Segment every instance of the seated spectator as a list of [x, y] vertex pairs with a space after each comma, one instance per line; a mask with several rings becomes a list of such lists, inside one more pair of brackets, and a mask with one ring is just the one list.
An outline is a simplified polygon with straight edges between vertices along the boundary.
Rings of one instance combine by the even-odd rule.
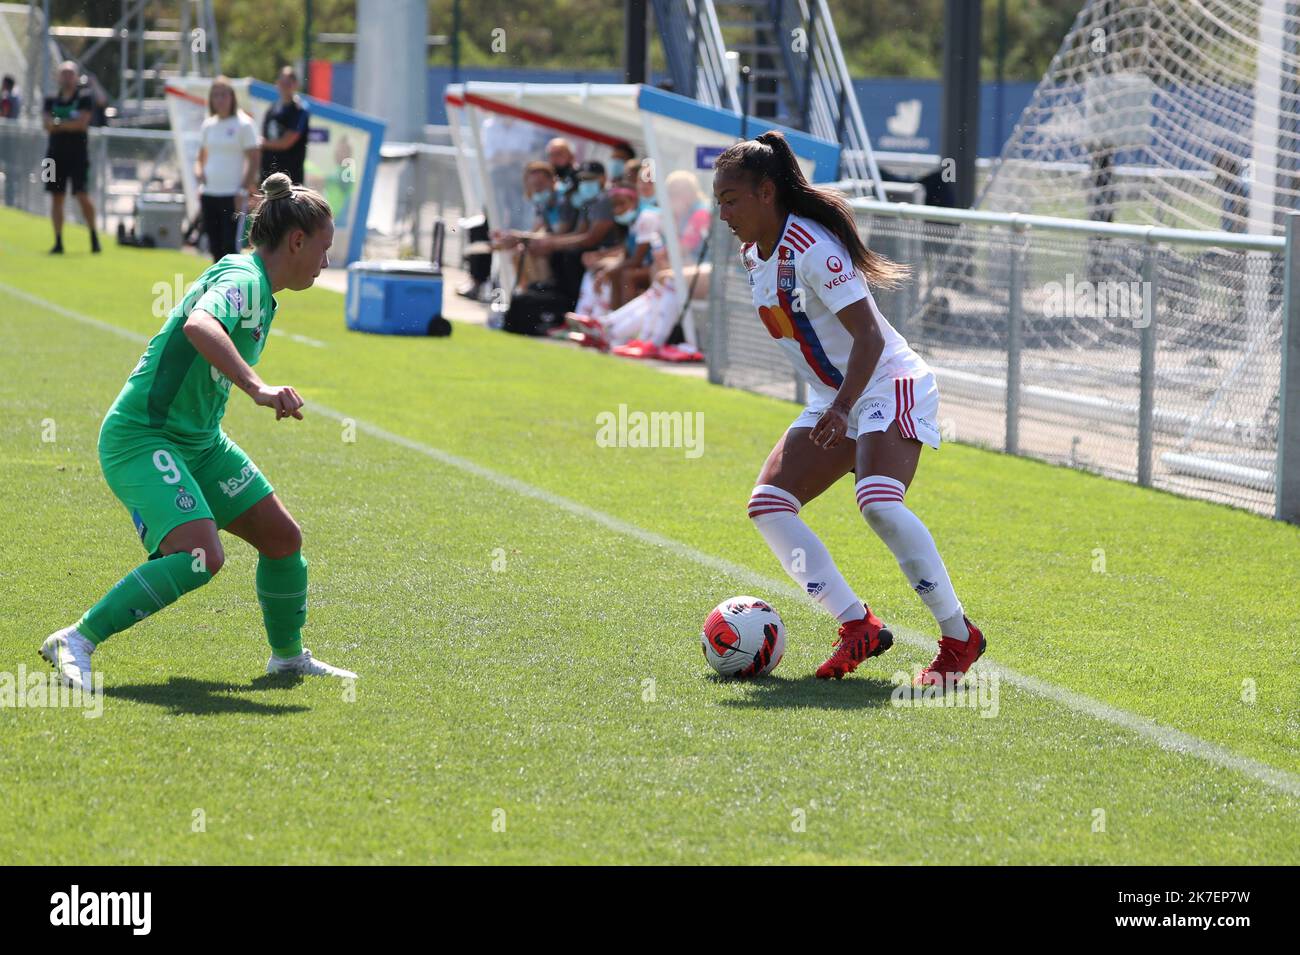
[[[661, 246], [654, 253], [655, 280], [650, 289], [602, 318], [572, 312], [566, 318], [569, 327], [585, 336], [582, 343], [631, 357], [661, 357], [679, 361], [701, 360], [699, 353], [666, 345], [682, 314], [682, 306], [668, 261], [667, 250]], [[668, 177], [667, 188], [673, 219], [678, 228], [678, 240], [685, 263], [683, 275], [692, 299], [707, 299], [710, 265], [698, 261], [709, 228], [711, 215], [694, 175], [687, 171], [678, 171]]]
[[620, 186], [609, 191], [614, 221], [625, 230], [626, 236], [623, 245], [607, 249], [596, 249], [582, 253], [582, 262], [585, 269], [576, 309], [580, 312], [597, 316], [605, 315], [611, 308], [622, 304], [622, 270], [629, 262], [648, 261], [648, 243], [638, 251], [635, 235], [631, 228], [638, 214], [637, 195], [633, 190]]
[[576, 173], [576, 184], [571, 191], [570, 203], [577, 209], [577, 219], [571, 231], [563, 234], [547, 234], [531, 240], [530, 249], [535, 254], [552, 254], [552, 268], [557, 286], [570, 304], [576, 303], [584, 271], [582, 252], [606, 249], [623, 243], [625, 229], [614, 221], [611, 200], [605, 191], [605, 168], [600, 162], [589, 161], [582, 164]]
[[654, 253], [662, 248], [661, 215], [656, 196], [651, 163], [639, 163], [634, 182], [634, 188], [638, 195], [637, 216], [632, 225], [636, 246], [634, 253], [621, 269], [619, 275], [622, 286], [621, 293], [613, 298], [619, 307], [649, 288], [652, 277]]
[[619, 180], [631, 186], [632, 181], [628, 177], [630, 170], [630, 165], [635, 162], [635, 153], [632, 145], [624, 141], [613, 146], [611, 152], [611, 161], [607, 172], [611, 181]]
[[[648, 174], [650, 166], [633, 162], [646, 172], [637, 174], [636, 186], [637, 202], [632, 223], [625, 245], [625, 254], [607, 257], [598, 264], [593, 278], [596, 289], [608, 288], [608, 298], [600, 300], [608, 306], [600, 311], [587, 307], [581, 295], [574, 311], [600, 318], [610, 310], [620, 307], [648, 288], [652, 275], [654, 253], [662, 247], [662, 240], [659, 234], [660, 214], [655, 198], [654, 181]], [[626, 219], [629, 214], [615, 207], [616, 219], [621, 212]]]
[[673, 220], [677, 224], [682, 255], [692, 261], [698, 257], [699, 251], [709, 232], [712, 216], [707, 199], [700, 189], [696, 177], [690, 171], [680, 170], [669, 175], [666, 184]]
[[624, 172], [620, 182], [630, 188], [636, 189], [643, 171], [648, 172], [650, 168], [650, 164], [642, 160], [632, 159], [627, 162], [624, 167]]
[[[576, 169], [574, 165], [574, 154], [572, 145], [567, 139], [556, 137], [549, 141], [546, 148], [547, 160], [554, 170], [556, 179], [555, 188], [558, 198], [567, 202], [571, 191], [576, 182]], [[565, 215], [570, 221], [577, 216]], [[571, 205], [570, 212], [576, 212], [576, 208]]]
[[536, 161], [528, 164], [524, 174], [524, 191], [526, 200], [534, 208], [534, 223], [531, 231], [509, 230], [494, 230], [491, 234], [492, 249], [503, 251], [517, 250], [516, 269], [517, 276], [516, 291], [521, 291], [534, 282], [554, 284], [549, 253], [538, 253], [532, 246], [532, 241], [543, 235], [568, 231], [572, 224], [564, 220], [569, 208], [556, 192], [556, 173], [548, 162]]

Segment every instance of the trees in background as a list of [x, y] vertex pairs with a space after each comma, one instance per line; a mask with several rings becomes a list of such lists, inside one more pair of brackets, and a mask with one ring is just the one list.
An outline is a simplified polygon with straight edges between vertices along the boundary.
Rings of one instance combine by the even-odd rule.
[[[461, 0], [460, 63], [465, 66], [501, 66], [561, 69], [609, 69], [621, 57], [623, 4], [617, 0]], [[856, 76], [939, 77], [942, 57], [943, 0], [828, 0], [850, 71]], [[272, 78], [280, 65], [298, 61], [303, 53], [304, 0], [215, 0], [223, 68], [230, 74]], [[1031, 80], [1040, 78], [1085, 0], [1006, 0], [1006, 79]], [[110, 26], [121, 13], [121, 0], [50, 0], [54, 23]], [[357, 30], [355, 0], [313, 0], [313, 33], [351, 33]], [[993, 78], [995, 68], [998, 0], [984, 0], [983, 35], [983, 76]], [[453, 0], [430, 0], [430, 34], [451, 33]], [[351, 45], [315, 43], [312, 52], [314, 59], [350, 60]], [[109, 43], [100, 62], [100, 74], [115, 69], [116, 44]], [[155, 0], [157, 15], [176, 17], [176, 0]], [[450, 47], [431, 47], [430, 63], [450, 63]], [[656, 35], [652, 40], [652, 69], [665, 69]], [[79, 44], [66, 41], [74, 56]]]

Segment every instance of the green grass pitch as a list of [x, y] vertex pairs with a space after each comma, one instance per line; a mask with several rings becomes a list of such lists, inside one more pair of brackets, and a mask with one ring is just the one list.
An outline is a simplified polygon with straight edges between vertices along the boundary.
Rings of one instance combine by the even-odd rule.
[[[796, 597], [744, 511], [762, 457], [797, 411], [792, 405], [477, 327], [459, 325], [450, 339], [404, 339], [347, 333], [335, 292], [286, 293], [259, 371], [267, 382], [293, 384], [311, 404], [304, 421], [280, 421], [234, 392], [224, 427], [258, 462], [303, 527], [313, 593], [305, 641], [321, 658], [360, 672], [352, 701], [335, 682], [269, 683], [249, 547], [227, 536], [227, 564], [213, 583], [106, 643], [94, 658], [107, 683], [102, 717], [67, 708], [0, 708], [0, 863], [487, 863], [491, 862], [1284, 863], [1300, 862], [1299, 530], [1248, 514], [956, 444], [926, 454], [908, 500], [933, 531], [965, 605], [990, 639], [989, 663], [1038, 682], [1002, 682], [997, 710], [893, 706], [891, 676], [928, 660], [928, 650], [904, 641], [839, 684], [811, 678], [834, 636], [834, 622]], [[91, 258], [81, 228], [69, 224], [66, 257], [49, 259], [47, 221], [0, 209], [0, 674], [39, 669], [39, 641], [76, 617], [143, 556], [128, 518], [102, 480], [94, 447], [101, 418], [152, 332], [155, 283], [197, 276], [204, 262], [178, 253], [109, 248]], [[899, 631], [933, 635], [934, 623], [856, 511], [848, 479], [805, 510], [858, 591]], [[789, 649], [774, 677], [746, 685], [715, 680], [699, 651], [704, 614], [723, 597], [759, 590], [765, 577], [790, 630]], [[624, 403], [632, 410], [704, 412], [704, 453], [597, 445], [597, 415]]]

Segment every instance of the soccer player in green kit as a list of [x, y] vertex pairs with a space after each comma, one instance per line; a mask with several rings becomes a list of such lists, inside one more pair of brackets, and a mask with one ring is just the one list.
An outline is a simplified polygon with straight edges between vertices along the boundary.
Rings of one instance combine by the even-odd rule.
[[302, 399], [292, 387], [265, 385], [252, 369], [264, 348], [277, 307], [273, 292], [308, 289], [325, 266], [334, 231], [330, 207], [317, 192], [293, 184], [284, 173], [274, 173], [262, 183], [263, 200], [251, 218], [251, 253], [224, 256], [197, 279], [153, 339], [104, 419], [97, 447], [106, 482], [129, 512], [149, 558], [125, 576], [74, 624], [47, 637], [39, 651], [68, 685], [91, 689], [91, 655], [103, 641], [210, 581], [225, 561], [218, 528], [249, 541], [258, 551], [256, 589], [272, 653], [266, 672], [355, 678], [356, 674], [318, 661], [302, 645], [300, 630], [306, 618], [307, 564], [301, 553], [301, 531], [252, 460], [219, 428], [232, 383], [279, 418], [301, 418]]

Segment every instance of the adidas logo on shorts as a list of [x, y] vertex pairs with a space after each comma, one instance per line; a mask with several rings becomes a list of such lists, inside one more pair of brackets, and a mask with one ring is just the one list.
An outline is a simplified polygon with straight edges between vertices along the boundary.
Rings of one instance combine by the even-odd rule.
[[877, 409], [868, 416], [868, 420], [883, 420], [884, 416], [883, 412], [879, 409]]

